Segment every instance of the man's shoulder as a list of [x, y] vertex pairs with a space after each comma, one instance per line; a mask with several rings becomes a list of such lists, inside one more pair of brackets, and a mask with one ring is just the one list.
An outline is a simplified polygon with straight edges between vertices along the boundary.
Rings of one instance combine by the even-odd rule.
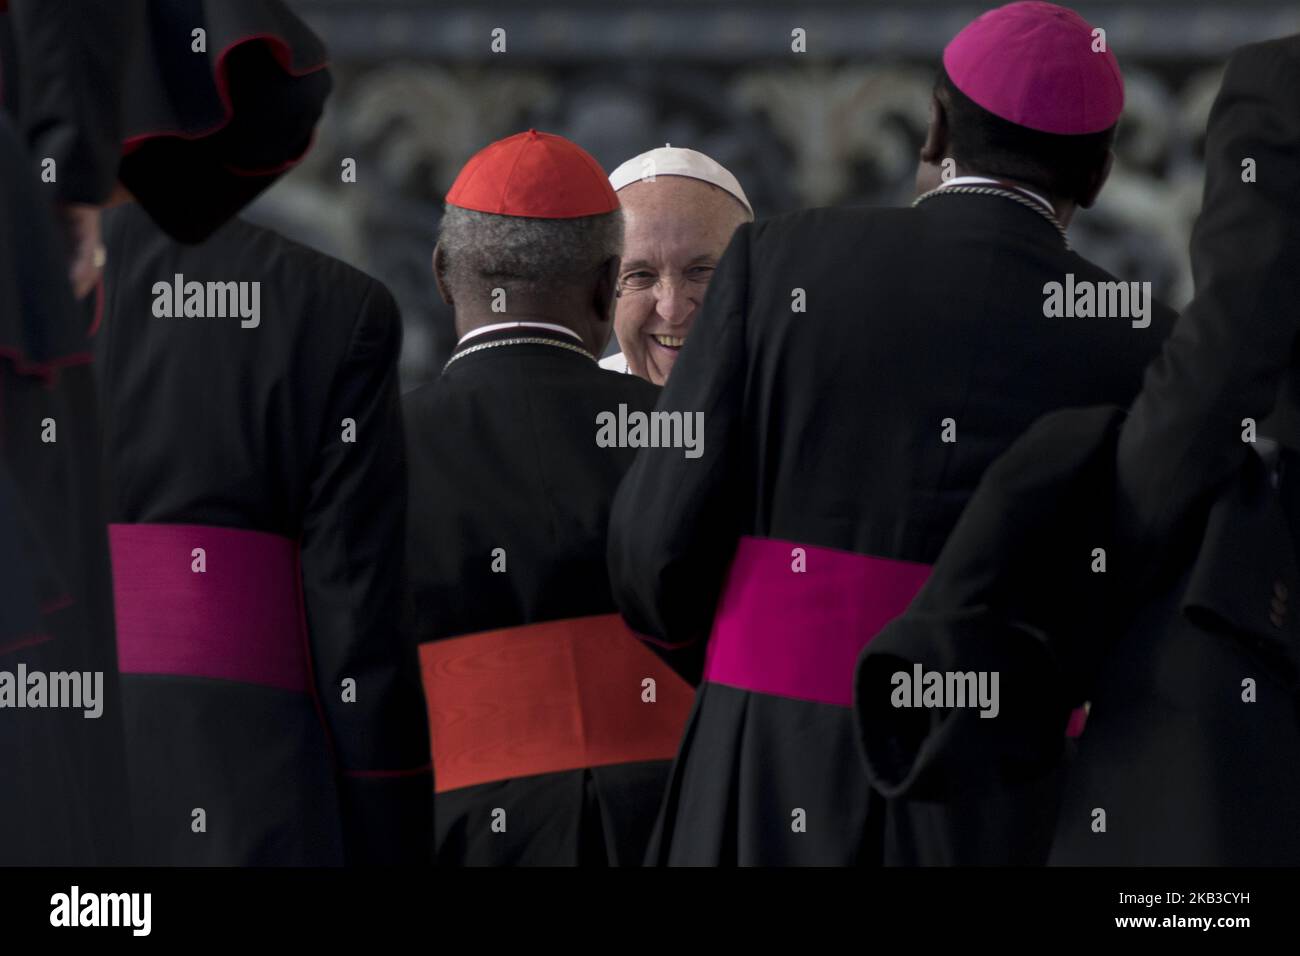
[[[1288, 36], [1266, 40], [1245, 45], [1234, 50], [1227, 61], [1227, 74], [1232, 75], [1242, 72], [1255, 73], [1281, 72], [1300, 79], [1300, 34], [1293, 34]], [[1278, 89], [1277, 93], [1291, 96], [1300, 95], [1300, 91], [1292, 89]]]
[[[1088, 281], [1096, 286], [1119, 283], [1141, 290], [1149, 288], [1149, 280], [1124, 280], [1098, 264], [1073, 251], [1068, 251], [1065, 255], [1060, 274], [1055, 280], [1063, 282], [1067, 274], [1073, 274], [1076, 284], [1080, 281]], [[1151, 333], [1157, 343], [1171, 332], [1179, 314], [1169, 306], [1152, 295], [1149, 300], [1150, 310], [1150, 326], [1142, 330]]]
[[[620, 353], [602, 361], [597, 367], [585, 366], [580, 373], [575, 371], [571, 385], [580, 395], [587, 396], [595, 408], [613, 407], [622, 402], [634, 408], [650, 409], [656, 403], [661, 388], [626, 370], [626, 362]], [[611, 359], [619, 359], [612, 369], [606, 363]]]
[[[1247, 45], [1234, 51], [1227, 62], [1221, 86], [1210, 118], [1210, 136], [1224, 137], [1235, 131], [1263, 144], [1274, 144], [1294, 156], [1296, 117], [1300, 110], [1300, 34]], [[1255, 114], [1260, 108], [1278, 113], [1273, 119], [1262, 120]], [[1222, 115], [1226, 109], [1231, 117], [1240, 111], [1240, 117], [1232, 119]], [[1268, 129], [1258, 129], [1261, 124]]]
[[633, 374], [611, 375], [603, 371], [602, 376], [611, 395], [635, 408], [649, 410], [655, 406], [662, 391], [661, 387]]
[[[867, 235], [903, 222], [915, 217], [915, 211], [909, 207], [829, 206], [794, 211], [759, 221], [745, 227], [750, 229], [750, 242], [755, 250], [777, 248], [796, 250], [810, 256], [819, 256], [827, 235], [840, 239], [854, 235]], [[805, 238], [818, 241], [809, 246], [801, 243]]]
[[430, 382], [424, 383], [404, 393], [401, 398], [402, 419], [407, 438], [407, 452], [417, 458], [423, 457], [414, 453], [434, 438], [444, 433], [448, 427], [455, 427], [456, 416], [451, 413], [447, 402], [451, 400], [444, 377], [440, 377]]
[[662, 389], [634, 375], [600, 370], [593, 365], [587, 368], [570, 368], [557, 375], [553, 365], [549, 374], [532, 378], [481, 368], [452, 370], [405, 393], [402, 399], [408, 466], [414, 473], [444, 467], [449, 455], [471, 460], [485, 432], [519, 436], [540, 427], [549, 435], [592, 433], [602, 413], [620, 414], [620, 410], [650, 412], [655, 406]]
[[341, 295], [362, 300], [370, 296], [391, 300], [391, 293], [382, 282], [358, 268], [332, 255], [289, 238], [273, 229], [241, 219], [235, 219], [220, 231], [230, 246], [248, 250], [243, 260], [247, 263], [263, 263], [266, 273], [291, 275], [307, 278], [305, 283], [300, 277], [294, 285], [306, 288], [308, 283], [314, 284], [331, 299], [337, 299]]
[[438, 380], [434, 380], [417, 386], [402, 394], [401, 402], [404, 412], [419, 413], [427, 409], [433, 402], [435, 398], [435, 390]]
[[[105, 221], [105, 232], [113, 254], [112, 244], [119, 244], [119, 256], [139, 265], [139, 277], [155, 276], [160, 266], [183, 273], [192, 269], [194, 279], [205, 281], [260, 281], [262, 297], [310, 303], [323, 311], [353, 313], [368, 300], [396, 308], [391, 293], [381, 281], [334, 256], [291, 239], [272, 229], [237, 217], [226, 223], [202, 244], [190, 245], [171, 239], [136, 203], [113, 209]], [[322, 317], [313, 311], [312, 319], [319, 321]]]
[[649, 408], [655, 404], [662, 389], [646, 380], [630, 372], [626, 358], [621, 351], [598, 361], [601, 370], [606, 373], [614, 373], [619, 377], [612, 383], [608, 376], [602, 376], [602, 380], [613, 389], [615, 394], [622, 393], [627, 395], [629, 404], [634, 402], [640, 407]]

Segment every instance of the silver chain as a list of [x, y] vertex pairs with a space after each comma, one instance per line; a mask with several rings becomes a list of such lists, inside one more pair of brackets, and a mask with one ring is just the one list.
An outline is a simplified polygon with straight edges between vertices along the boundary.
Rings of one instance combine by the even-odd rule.
[[1071, 249], [1065, 228], [1054, 214], [1044, 209], [1040, 203], [1011, 190], [988, 186], [959, 185], [957, 186], [941, 186], [918, 197], [910, 204], [914, 207], [927, 200], [946, 193], [958, 194], [999, 196], [1013, 201], [1032, 210], [1050, 223], [1060, 236], [1067, 250]]
[[468, 355], [483, 350], [507, 345], [528, 344], [545, 345], [560, 348], [579, 353], [595, 362], [595, 357], [588, 351], [580, 345], [537, 336], [515, 337], [490, 341], [471, 346], [454, 353], [444, 366], [443, 372], [455, 361]]

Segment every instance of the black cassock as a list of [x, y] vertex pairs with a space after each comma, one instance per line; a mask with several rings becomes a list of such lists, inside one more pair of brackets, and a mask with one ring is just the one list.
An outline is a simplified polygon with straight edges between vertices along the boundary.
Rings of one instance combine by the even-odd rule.
[[912, 807], [893, 807], [890, 826], [864, 775], [851, 708], [854, 661], [862, 646], [912, 599], [986, 466], [1044, 411], [1074, 403], [1129, 400], [1173, 318], [1155, 302], [1149, 328], [1134, 328], [1129, 318], [1047, 318], [1043, 312], [1047, 282], [1114, 281], [1106, 272], [1066, 249], [1060, 234], [1037, 212], [999, 196], [941, 194], [911, 209], [820, 209], [740, 228], [713, 281], [704, 307], [660, 400], [659, 409], [704, 413], [705, 448], [699, 460], [642, 452], [620, 490], [612, 515], [609, 556], [616, 598], [631, 627], [673, 644], [710, 640], [702, 685], [674, 769], [651, 861], [670, 864], [842, 864], [913, 859], [929, 825]]
[[[93, 295], [75, 304], [67, 279], [67, 247], [54, 218], [53, 203], [101, 203], [109, 196], [117, 166], [127, 29], [125, 11], [114, 4], [84, 4], [69, 0], [11, 0], [0, 13], [0, 373], [0, 671], [16, 681], [23, 667], [29, 675], [77, 674], [99, 688], [97, 708], [15, 709], [13, 696], [0, 711], [0, 864], [77, 865], [131, 862], [107, 546], [101, 500], [99, 430], [90, 353], [97, 301]], [[25, 696], [31, 685], [13, 688]]]
[[1293, 606], [1300, 580], [1295, 544], [1300, 527], [1300, 455], [1289, 451], [1283, 454], [1279, 489], [1272, 486], [1267, 466], [1253, 454], [1213, 503], [1197, 553], [1174, 581], [1148, 597], [1120, 632], [1088, 695], [1092, 711], [1064, 780], [1063, 797], [1050, 858], [1053, 864], [1261, 866], [1300, 864], [1300, 813], [1293, 798], [1300, 784], [1300, 632]]
[[80, 3], [72, 0], [10, 0], [0, 12], [0, 91], [5, 109], [16, 116], [36, 162], [53, 159], [53, 181], [42, 181], [40, 168], [33, 165], [33, 180], [60, 201], [99, 205], [107, 200], [116, 179], [124, 135], [130, 56], [140, 28], [140, 1]]
[[[689, 688], [626, 631], [616, 614], [604, 560], [609, 506], [635, 449], [598, 445], [598, 415], [651, 410], [659, 389], [636, 377], [604, 371], [567, 335], [532, 325], [482, 333], [465, 340], [440, 378], [408, 395], [405, 406], [410, 483], [410, 630], [420, 646], [436, 773], [437, 854], [440, 865], [640, 864], [689, 703]], [[657, 701], [644, 701], [642, 681], [649, 676], [657, 682]], [[505, 344], [523, 337], [543, 342]]]
[[74, 673], [98, 681], [98, 717], [85, 718], [87, 708], [15, 710], [16, 694], [27, 695], [28, 686], [10, 687], [0, 717], [0, 864], [63, 865], [129, 862], [129, 844], [107, 547], [101, 503], [98, 419], [90, 363], [89, 315], [75, 306], [67, 280], [66, 258], [49, 204], [36, 186], [36, 170], [6, 115], [0, 112], [0, 175], [4, 182], [4, 216], [0, 233], [0, 671], [16, 682], [22, 666], [30, 674]]
[[[920, 861], [929, 864], [1293, 865], [1300, 861], [1300, 829], [1292, 795], [1300, 782], [1300, 722], [1297, 716], [1300, 632], [1290, 606], [1300, 582], [1294, 542], [1300, 529], [1300, 456], [1284, 450], [1278, 490], [1270, 480], [1270, 470], [1253, 452], [1191, 525], [1197, 535], [1192, 553], [1165, 536], [1160, 553], [1144, 556], [1113, 533], [1116, 435], [1125, 419], [1121, 408], [1068, 409], [1043, 418], [991, 468], [936, 564], [935, 574], [911, 607], [867, 648], [858, 672], [857, 703], [872, 780], [884, 793], [927, 805], [930, 826]], [[890, 709], [891, 675], [919, 664], [926, 670], [995, 671], [1001, 675], [1001, 707], [996, 721], [967, 710], [912, 712]], [[1065, 713], [1086, 700], [1091, 706], [1077, 742], [1066, 742]], [[1234, 429], [1211, 427], [1226, 450], [1244, 448]], [[1092, 573], [1094, 547], [1107, 551], [1106, 573]], [[1224, 405], [1241, 409], [1239, 392]]]
[[[1300, 196], [1293, 185], [1300, 172], [1300, 35], [1246, 46], [1231, 56], [1207, 128], [1205, 197], [1190, 246], [1196, 293], [1157, 363], [1153, 364], [1120, 438], [1117, 461], [1122, 522], [1142, 563], [1158, 569], [1092, 688], [1093, 710], [1069, 775], [1051, 860], [1058, 863], [1241, 865], [1300, 864], [1300, 822], [1295, 797], [1300, 778], [1300, 634], [1294, 610], [1300, 582], [1296, 542], [1300, 540], [1300, 299]], [[1257, 455], [1247, 439], [1247, 419], [1280, 444], [1278, 455]], [[1096, 808], [1107, 810], [1106, 832], [1094, 830]], [[1243, 173], [1243, 158], [1254, 161], [1255, 179]]]
[[[1190, 242], [1196, 293], [1147, 375], [1132, 408], [1069, 409], [1043, 418], [991, 469], [951, 537], [931, 581], [912, 607], [867, 649], [858, 672], [858, 704], [872, 777], [889, 794], [927, 797], [948, 808], [974, 808], [965, 825], [936, 829], [924, 862], [1032, 862], [1125, 865], [1262, 865], [1300, 862], [1295, 792], [1300, 783], [1299, 632], [1291, 605], [1300, 582], [1295, 545], [1300, 527], [1297, 331], [1300, 327], [1300, 199], [1292, 185], [1300, 163], [1300, 37], [1245, 47], [1230, 60], [1207, 130], [1205, 199]], [[916, 720], [886, 705], [891, 671], [915, 664], [1000, 670], [1013, 698], [993, 722], [955, 711]], [[1087, 700], [1092, 706], [1076, 746], [1062, 746], [1063, 710]], [[1249, 440], [1254, 420], [1281, 444], [1280, 453], [1256, 454]], [[1091, 572], [1098, 544], [1107, 551], [1105, 574]], [[1272, 175], [1243, 176], [1244, 156]]]
[[183, 246], [168, 238], [139, 208], [126, 205], [106, 217], [108, 307], [96, 345], [109, 479], [109, 528], [137, 839], [146, 862], [180, 864], [322, 864], [426, 860], [431, 800], [426, 731], [415, 655], [400, 635], [405, 484], [396, 364], [402, 330], [395, 302], [381, 284], [341, 262], [239, 220], [231, 221], [200, 246]]
[[91, 360], [95, 336], [102, 325], [103, 287], [76, 307], [65, 292], [66, 253], [49, 217], [48, 201], [101, 205], [119, 177], [171, 235], [193, 241], [209, 234], [304, 154], [330, 85], [323, 46], [280, 0], [94, 0], [13, 0], [0, 6], [0, 96], [29, 148], [26, 157], [6, 133], [4, 162], [13, 193], [5, 202], [0, 295], [0, 406], [4, 432], [0, 498], [7, 541], [3, 557], [6, 614], [0, 629], [0, 671], [102, 673], [101, 717], [83, 720], [80, 711], [7, 710], [0, 738], [5, 829], [0, 860], [33, 863], [118, 862], [131, 859], [109, 560], [101, 501], [99, 425]]

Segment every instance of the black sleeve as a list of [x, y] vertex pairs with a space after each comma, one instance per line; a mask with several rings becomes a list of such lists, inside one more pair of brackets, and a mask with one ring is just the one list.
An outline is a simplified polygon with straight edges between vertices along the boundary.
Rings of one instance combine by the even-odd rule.
[[38, 161], [51, 157], [56, 163], [56, 195], [61, 202], [101, 204], [110, 196], [117, 174], [122, 142], [121, 122], [125, 68], [131, 40], [141, 12], [140, 0], [11, 0], [9, 5], [18, 49], [21, 97], [18, 108], [30, 150]]
[[[1120, 438], [1118, 453], [1119, 516], [1122, 526], [1153, 548], [1177, 535], [1209, 500], [1214, 489], [1241, 466], [1248, 447], [1242, 440], [1242, 420], [1249, 416], [1259, 421], [1273, 409], [1283, 371], [1292, 364], [1300, 309], [1300, 40], [1291, 38], [1250, 47], [1232, 56], [1209, 122], [1206, 155], [1207, 175], [1203, 208], [1192, 233], [1191, 252], [1196, 294], [1147, 375]], [[1255, 182], [1243, 182], [1243, 161], [1254, 160]]]
[[[335, 378], [315, 466], [302, 539], [302, 576], [316, 690], [335, 746], [343, 805], [345, 851], [348, 864], [429, 862], [432, 843], [432, 775], [426, 717], [415, 649], [400, 631], [400, 603], [404, 586], [406, 485], [401, 416], [396, 364], [401, 338], [399, 310], [388, 291], [375, 282], [365, 298], [348, 352]], [[355, 421], [355, 442], [344, 441], [344, 418]], [[355, 699], [344, 688], [351, 680]]]
[[741, 530], [745, 452], [744, 396], [746, 369], [744, 326], [749, 284], [751, 225], [740, 226], [712, 279], [704, 305], [655, 408], [660, 411], [703, 412], [703, 450], [699, 458], [686, 458], [680, 448], [642, 448], [619, 489], [612, 508], [608, 555], [611, 581], [620, 608], [632, 629], [673, 645], [687, 645], [708, 636], [716, 603]]

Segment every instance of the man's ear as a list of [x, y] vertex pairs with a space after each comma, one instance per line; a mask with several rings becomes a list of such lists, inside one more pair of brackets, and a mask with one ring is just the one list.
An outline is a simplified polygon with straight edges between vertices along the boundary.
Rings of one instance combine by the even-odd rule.
[[602, 323], [612, 321], [614, 310], [614, 302], [616, 295], [619, 265], [620, 261], [618, 257], [609, 257], [600, 267], [593, 291], [592, 307], [598, 319]]
[[1113, 150], [1108, 150], [1103, 163], [1093, 169], [1084, 185], [1084, 192], [1078, 199], [1077, 204], [1082, 208], [1089, 208], [1094, 204], [1106, 182], [1112, 169], [1115, 155]]
[[446, 264], [446, 256], [439, 242], [433, 250], [432, 259], [432, 267], [436, 285], [440, 296], [447, 305], [454, 306], [454, 302], [445, 278]]
[[592, 319], [588, 327], [589, 345], [597, 356], [602, 354], [610, 339], [613, 329], [619, 261], [618, 257], [610, 257], [600, 266], [592, 291], [591, 307]]
[[931, 98], [929, 121], [925, 140], [921, 146], [920, 158], [923, 163], [939, 166], [947, 153], [949, 136], [946, 108], [936, 92]]

